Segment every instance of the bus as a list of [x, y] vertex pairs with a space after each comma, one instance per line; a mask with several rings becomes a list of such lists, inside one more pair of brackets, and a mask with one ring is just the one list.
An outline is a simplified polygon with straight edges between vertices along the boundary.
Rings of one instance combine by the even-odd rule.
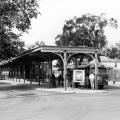
[[[108, 75], [108, 71], [107, 67], [106, 67], [103, 65], [99, 65], [97, 71], [97, 80], [98, 88], [101, 89], [106, 85], [108, 85], [108, 79], [109, 79]], [[94, 73], [95, 75], [95, 66], [90, 66], [90, 71]]]

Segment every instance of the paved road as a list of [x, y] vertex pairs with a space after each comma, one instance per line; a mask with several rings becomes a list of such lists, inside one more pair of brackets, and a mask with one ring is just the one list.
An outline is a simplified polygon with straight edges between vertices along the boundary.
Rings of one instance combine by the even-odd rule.
[[15, 90], [1, 91], [0, 92], [1, 96], [3, 93], [4, 95], [5, 96], [0, 98], [0, 120], [119, 120], [120, 118], [120, 90], [119, 86], [117, 87], [116, 87], [112, 86], [114, 87], [109, 87], [104, 90], [109, 91], [105, 93], [84, 94], [74, 94], [76, 93], [68, 94], [60, 93], [36, 90], [24, 89]]

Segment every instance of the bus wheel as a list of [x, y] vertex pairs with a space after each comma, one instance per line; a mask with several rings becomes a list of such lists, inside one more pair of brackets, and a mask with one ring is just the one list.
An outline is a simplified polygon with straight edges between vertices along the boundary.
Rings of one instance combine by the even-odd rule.
[[104, 85], [98, 85], [98, 89], [103, 89]]

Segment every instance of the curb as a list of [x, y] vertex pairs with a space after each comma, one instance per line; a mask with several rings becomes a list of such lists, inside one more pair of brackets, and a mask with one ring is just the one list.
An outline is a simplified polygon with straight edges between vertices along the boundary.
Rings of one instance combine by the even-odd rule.
[[109, 93], [107, 91], [99, 90], [71, 90], [57, 89], [50, 89], [40, 88], [36, 88], [36, 90], [45, 91], [52, 92], [54, 92], [67, 93], [65, 94], [70, 93], [78, 93], [87, 94], [100, 93]]

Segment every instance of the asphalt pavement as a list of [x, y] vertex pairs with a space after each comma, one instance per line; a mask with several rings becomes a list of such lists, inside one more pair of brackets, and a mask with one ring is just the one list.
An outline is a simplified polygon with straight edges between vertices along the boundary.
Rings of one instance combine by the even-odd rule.
[[[89, 94], [102, 93], [111, 92], [111, 91], [113, 92], [115, 90], [119, 90], [120, 88], [120, 82], [116, 82], [114, 85], [113, 81], [109, 81], [108, 85], [109, 83], [109, 85], [104, 87], [104, 89], [95, 90], [82, 88], [73, 88], [67, 87], [66, 89], [62, 87], [63, 88], [50, 88], [38, 86], [38, 83], [34, 82], [33, 81], [31, 85], [29, 81], [25, 81], [25, 83], [23, 79], [19, 80], [21, 81], [5, 80], [0, 80], [0, 93], [1, 91], [10, 90], [25, 89], [32, 90], [30, 89], [41, 91], [55, 92], [66, 93], [66, 94], [69, 93], [76, 93]], [[4, 95], [2, 92], [0, 95], [0, 99], [1, 98], [7, 95]]]
[[[104, 89], [100, 90], [77, 89], [72, 90], [74, 89], [67, 88], [66, 92], [63, 88], [53, 88], [55, 89], [50, 88], [50, 89], [38, 87], [34, 85], [30, 88], [24, 87], [30, 85], [29, 82], [23, 83], [22, 82], [17, 84], [17, 82], [15, 81], [3, 80], [5, 81], [0, 81], [0, 87], [9, 87], [13, 89], [1, 90], [0, 91], [0, 120], [97, 120], [119, 120], [120, 116], [120, 83], [118, 82], [117, 81], [114, 85], [113, 82], [109, 82], [109, 86], [106, 86]], [[13, 88], [14, 86], [15, 88], [14, 90]]]

